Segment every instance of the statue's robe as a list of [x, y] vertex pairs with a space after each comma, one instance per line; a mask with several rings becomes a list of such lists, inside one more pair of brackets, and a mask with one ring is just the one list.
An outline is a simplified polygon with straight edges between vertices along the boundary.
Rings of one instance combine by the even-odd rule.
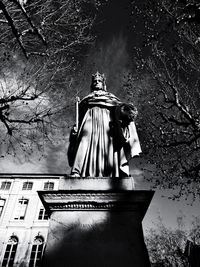
[[72, 167], [71, 174], [83, 177], [123, 177], [129, 175], [129, 170], [128, 161], [134, 156], [139, 155], [141, 149], [134, 122], [132, 121], [128, 126], [121, 127], [115, 112], [117, 106], [121, 104], [120, 100], [112, 94], [108, 92], [100, 90], [101, 91], [95, 91], [84, 98], [80, 103], [79, 107], [80, 125], [76, 136], [72, 137], [70, 145], [72, 153], [68, 151], [68, 157]]

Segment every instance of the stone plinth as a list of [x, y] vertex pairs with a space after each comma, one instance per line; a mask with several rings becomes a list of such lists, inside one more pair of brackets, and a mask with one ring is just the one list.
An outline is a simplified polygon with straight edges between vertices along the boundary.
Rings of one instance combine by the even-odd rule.
[[50, 225], [44, 257], [43, 266], [54, 267], [60, 266], [63, 267], [102, 267], [106, 266], [110, 267], [125, 266], [137, 267], [150, 266], [147, 252], [143, 236], [142, 221], [154, 193], [153, 191], [134, 190], [133, 178], [73, 178], [69, 177], [65, 179], [61, 179], [59, 191], [39, 191], [39, 195], [46, 209], [50, 215]]
[[60, 178], [59, 189], [60, 190], [66, 190], [64, 189], [71, 190], [90, 190], [94, 191], [105, 190], [113, 191], [114, 190], [134, 190], [135, 188], [134, 178], [132, 177], [117, 178], [105, 177], [94, 177], [96, 178], [91, 177], [79, 178], [73, 177], [67, 176], [69, 177], [64, 177]]

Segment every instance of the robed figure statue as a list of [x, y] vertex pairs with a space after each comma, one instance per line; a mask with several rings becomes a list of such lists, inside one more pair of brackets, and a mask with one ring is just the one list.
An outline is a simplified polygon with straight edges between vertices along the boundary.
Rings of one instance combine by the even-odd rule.
[[72, 128], [70, 136], [70, 142], [68, 150], [68, 160], [71, 167], [71, 175], [77, 177], [122, 177], [129, 176], [129, 167], [128, 163], [131, 158], [137, 155], [141, 152], [141, 149], [134, 121], [137, 114], [137, 110], [133, 104], [126, 104], [120, 101], [116, 96], [111, 93], [107, 92], [106, 88], [105, 77], [98, 72], [92, 76], [91, 93], [80, 101], [78, 110], [78, 121], [76, 126]]

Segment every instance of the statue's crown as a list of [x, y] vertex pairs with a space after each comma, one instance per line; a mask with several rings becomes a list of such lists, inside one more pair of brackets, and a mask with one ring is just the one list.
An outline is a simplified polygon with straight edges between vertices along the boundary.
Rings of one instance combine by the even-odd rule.
[[96, 73], [92, 75], [92, 79], [93, 81], [99, 79], [97, 80], [101, 80], [103, 83], [105, 80], [105, 75], [103, 74], [101, 74], [97, 71]]

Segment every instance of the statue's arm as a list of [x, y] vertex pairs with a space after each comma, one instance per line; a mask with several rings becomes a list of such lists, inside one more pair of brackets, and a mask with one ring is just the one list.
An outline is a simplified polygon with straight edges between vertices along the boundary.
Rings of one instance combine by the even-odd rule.
[[139, 140], [134, 122], [137, 115], [137, 109], [131, 104], [122, 104], [118, 106], [117, 106], [115, 110], [115, 127], [117, 135], [117, 140], [119, 140], [118, 147], [119, 150], [122, 146], [128, 152], [129, 150], [129, 158], [130, 158], [141, 153], [141, 149]]
[[125, 143], [127, 143], [129, 141], [130, 135], [129, 127], [131, 123], [132, 122], [134, 121], [137, 115], [137, 110], [132, 104], [128, 104], [122, 103], [120, 105], [116, 106], [115, 111], [115, 126], [118, 133], [118, 137], [122, 145]]

